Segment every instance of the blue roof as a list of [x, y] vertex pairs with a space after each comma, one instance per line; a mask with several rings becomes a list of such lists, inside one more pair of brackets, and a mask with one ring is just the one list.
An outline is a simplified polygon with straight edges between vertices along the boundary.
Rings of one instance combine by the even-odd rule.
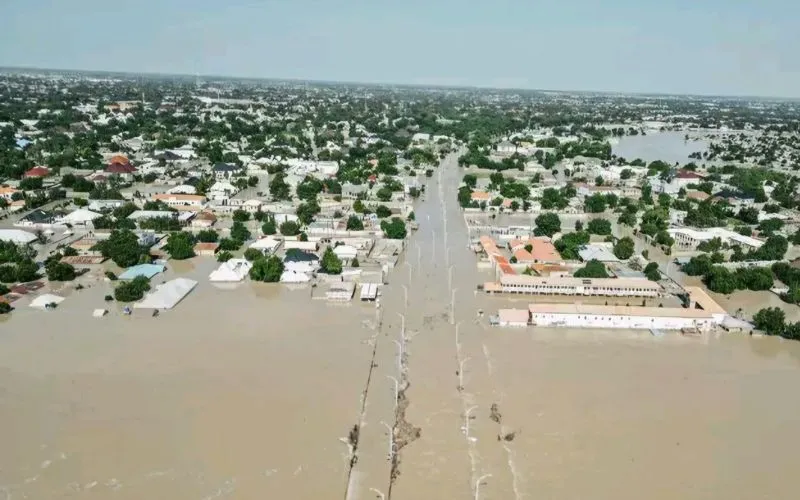
[[137, 277], [143, 276], [149, 279], [158, 274], [164, 271], [165, 267], [160, 265], [150, 264], [140, 264], [129, 268], [119, 276], [119, 279], [126, 280], [132, 280]]
[[16, 146], [21, 149], [24, 149], [27, 145], [31, 144], [31, 140], [30, 142], [29, 140], [22, 138], [16, 140]]

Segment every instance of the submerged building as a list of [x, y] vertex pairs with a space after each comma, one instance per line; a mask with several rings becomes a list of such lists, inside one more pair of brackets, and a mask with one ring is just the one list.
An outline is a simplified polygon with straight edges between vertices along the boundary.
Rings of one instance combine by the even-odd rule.
[[659, 284], [644, 278], [594, 278], [554, 277], [544, 277], [524, 275], [503, 274], [497, 282], [486, 282], [483, 287], [486, 292], [493, 293], [514, 293], [548, 295], [612, 296], [621, 297], [656, 297], [661, 294], [662, 288]]

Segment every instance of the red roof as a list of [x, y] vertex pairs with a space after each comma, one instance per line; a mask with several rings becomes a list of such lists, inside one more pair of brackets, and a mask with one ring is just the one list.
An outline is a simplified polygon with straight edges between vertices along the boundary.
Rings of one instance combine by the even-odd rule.
[[111, 163], [105, 170], [106, 172], [114, 174], [131, 174], [136, 172], [136, 170], [133, 166], [128, 163], [122, 164], [124, 163]]
[[682, 170], [680, 170], [677, 174], [677, 178], [686, 179], [703, 179], [704, 177], [692, 171]]
[[25, 172], [24, 177], [45, 177], [50, 174], [50, 170], [46, 167], [41, 166], [37, 166]]

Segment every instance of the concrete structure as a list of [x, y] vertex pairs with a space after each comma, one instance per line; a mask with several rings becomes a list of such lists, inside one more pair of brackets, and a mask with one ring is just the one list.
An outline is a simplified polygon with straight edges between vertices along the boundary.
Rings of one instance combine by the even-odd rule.
[[213, 257], [216, 253], [220, 244], [213, 242], [199, 242], [194, 247], [194, 251], [197, 256]]
[[351, 260], [357, 257], [358, 250], [354, 247], [347, 245], [337, 245], [333, 250], [334, 254], [341, 260]]
[[497, 319], [499, 326], [510, 327], [524, 327], [528, 325], [529, 321], [529, 312], [525, 310], [515, 309], [499, 309]]
[[150, 292], [141, 302], [134, 304], [134, 308], [155, 309], [171, 309], [176, 305], [197, 285], [196, 281], [185, 278], [177, 278], [156, 286], [154, 291]]
[[689, 228], [675, 228], [666, 230], [675, 240], [677, 246], [689, 249], [695, 249], [700, 243], [711, 240], [719, 237], [723, 244], [736, 245], [742, 246], [744, 250], [760, 248], [765, 242], [751, 237], [745, 236], [725, 228], [716, 227], [703, 230], [697, 230]]
[[203, 195], [187, 194], [175, 194], [165, 193], [151, 196], [153, 200], [162, 202], [168, 206], [179, 210], [184, 209], [200, 209], [206, 204], [206, 199]]
[[209, 275], [209, 280], [212, 282], [238, 282], [243, 280], [247, 277], [252, 266], [250, 262], [245, 259], [231, 259], [222, 263], [221, 263], [219, 267]]
[[260, 251], [265, 255], [269, 254], [273, 254], [277, 250], [281, 243], [281, 241], [268, 236], [260, 239], [251, 244], [248, 248], [252, 248], [256, 249]]
[[613, 253], [613, 245], [609, 243], [595, 243], [593, 244], [585, 245], [579, 248], [578, 253], [582, 261], [587, 262], [593, 260], [597, 260], [601, 262], [621, 262]]
[[37, 240], [36, 235], [27, 231], [16, 229], [0, 229], [0, 241], [11, 242], [21, 245], [27, 245]]
[[310, 281], [311, 277], [307, 274], [302, 272], [298, 272], [293, 270], [287, 270], [282, 273], [280, 280], [281, 283], [306, 283]]
[[497, 282], [489, 282], [484, 284], [484, 291], [489, 292], [516, 293], [546, 295], [612, 296], [621, 297], [656, 297], [660, 295], [662, 289], [660, 285], [647, 279], [637, 278], [600, 278], [594, 279], [566, 277], [542, 277], [523, 275], [503, 274]]
[[360, 291], [360, 299], [363, 301], [374, 301], [377, 299], [378, 289], [378, 284], [374, 283], [362, 283]]

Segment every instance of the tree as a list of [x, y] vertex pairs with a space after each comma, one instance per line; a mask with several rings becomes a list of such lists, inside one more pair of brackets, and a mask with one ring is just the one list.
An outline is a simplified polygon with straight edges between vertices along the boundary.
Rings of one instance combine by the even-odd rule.
[[265, 235], [272, 235], [276, 234], [277, 230], [276, 224], [274, 218], [270, 216], [270, 217], [265, 220], [261, 227], [262, 233]]
[[363, 222], [359, 216], [353, 214], [348, 217], [346, 229], [349, 231], [362, 231], [364, 228]]
[[328, 274], [332, 274], [336, 275], [341, 274], [342, 270], [342, 263], [338, 256], [334, 253], [332, 248], [328, 247], [325, 251], [322, 258], [321, 263], [321, 272]]
[[270, 182], [269, 189], [270, 194], [274, 200], [287, 200], [291, 199], [291, 195], [290, 186], [284, 181], [286, 174], [282, 172], [278, 172]]
[[462, 208], [466, 208], [470, 206], [472, 199], [471, 200], [472, 194], [472, 190], [467, 186], [461, 186], [458, 191], [457, 197], [459, 204]]
[[197, 237], [198, 242], [210, 243], [217, 242], [219, 238], [218, 233], [214, 230], [210, 229], [206, 229], [198, 232]]
[[310, 201], [304, 202], [297, 206], [296, 210], [296, 214], [299, 220], [302, 224], [307, 225], [314, 221], [314, 216], [320, 212], [320, 208], [315, 199]]
[[12, 307], [9, 303], [5, 302], [0, 302], [0, 314], [6, 314], [12, 311]]
[[[601, 235], [610, 235], [612, 231], [611, 224], [609, 220], [603, 219], [592, 219], [588, 224], [587, 229], [590, 234]], [[577, 222], [576, 225], [576, 230], [578, 230], [577, 227]]]
[[533, 233], [537, 236], [546, 236], [551, 237], [555, 234], [561, 231], [561, 222], [559, 217], [554, 213], [549, 212], [539, 215], [535, 220], [536, 227]]
[[243, 223], [237, 221], [233, 223], [230, 232], [230, 238], [240, 242], [240, 245], [251, 238], [251, 233]]
[[249, 248], [244, 251], [244, 258], [249, 261], [254, 261], [259, 258], [263, 256], [263, 253], [257, 249], [253, 248]]
[[403, 239], [407, 236], [407, 231], [405, 223], [401, 218], [394, 217], [389, 221], [385, 220], [381, 221], [381, 228], [387, 238], [392, 239]]
[[249, 274], [251, 279], [255, 281], [268, 282], [278, 282], [284, 270], [284, 263], [275, 255], [267, 257], [262, 257], [255, 260]]
[[620, 178], [621, 180], [625, 180], [630, 179], [633, 175], [633, 174], [632, 170], [625, 168], [627, 169], [623, 169], [620, 173]]
[[255, 187], [258, 185], [259, 181], [258, 177], [256, 176], [251, 176], [247, 179], [247, 183], [249, 187]]
[[727, 269], [720, 266], [713, 266], [709, 272], [704, 277], [704, 281], [710, 290], [722, 294], [730, 294], [737, 290], [738, 284], [736, 276]]
[[74, 267], [67, 263], [56, 262], [49, 263], [45, 268], [48, 280], [53, 281], [71, 281], [75, 279], [76, 275], [76, 271]]
[[614, 245], [613, 250], [614, 255], [618, 258], [622, 260], [626, 260], [630, 258], [634, 253], [635, 245], [632, 239], [628, 237], [623, 237]]
[[760, 222], [756, 229], [767, 235], [770, 235], [776, 231], [778, 231], [782, 228], [784, 224], [783, 220], [776, 218], [769, 218]]
[[138, 237], [132, 232], [127, 230], [113, 230], [109, 238], [97, 244], [97, 246], [103, 256], [112, 259], [119, 267], [129, 267], [141, 263], [143, 257], [147, 255], [147, 251], [140, 246]]
[[392, 191], [389, 188], [385, 187], [381, 187], [376, 193], [376, 195], [377, 199], [383, 202], [387, 202], [391, 200], [392, 195]]
[[701, 256], [692, 257], [687, 263], [682, 266], [682, 271], [690, 276], [703, 276], [709, 273], [713, 265], [711, 260], [708, 255], [699, 255]]
[[662, 230], [658, 232], [655, 236], [655, 240], [657, 244], [662, 245], [666, 247], [672, 247], [675, 241], [667, 231]]
[[627, 225], [632, 227], [636, 225], [637, 221], [637, 218], [635, 214], [626, 211], [619, 216], [618, 221], [619, 224]]
[[355, 201], [352, 206], [353, 210], [357, 213], [364, 213], [365, 208], [362, 201], [359, 199], [355, 200]]
[[40, 177], [28, 177], [23, 179], [19, 183], [19, 189], [25, 191], [29, 191], [42, 189], [43, 183], [43, 179]]
[[233, 254], [229, 251], [228, 250], [224, 250], [217, 253], [216, 258], [217, 261], [223, 263], [221, 262], [226, 262], [233, 258]]
[[644, 271], [645, 276], [651, 281], [660, 281], [661, 277], [658, 264], [655, 262], [650, 262], [645, 266]]
[[476, 188], [477, 182], [477, 176], [473, 174], [465, 174], [462, 180], [463, 183], [468, 187], [472, 189]]
[[143, 298], [145, 292], [149, 291], [151, 287], [147, 278], [143, 276], [139, 276], [128, 282], [123, 282], [116, 287], [114, 293], [114, 298], [120, 302], [131, 302], [139, 300]]
[[736, 217], [742, 221], [748, 224], [757, 224], [759, 211], [755, 207], [741, 208]]
[[233, 212], [232, 217], [235, 222], [247, 222], [250, 218], [250, 213], [246, 211], [241, 209], [238, 209]]
[[193, 249], [195, 242], [193, 235], [187, 232], [180, 231], [171, 233], [165, 246], [165, 250], [169, 253], [171, 258], [175, 260], [183, 260], [196, 256]]
[[390, 209], [384, 205], [378, 205], [375, 210], [375, 214], [380, 218], [385, 218], [391, 216], [392, 213]]
[[280, 231], [281, 235], [288, 236], [295, 236], [299, 234], [300, 230], [299, 226], [296, 222], [288, 220], [280, 224]]
[[241, 247], [243, 243], [242, 241], [231, 238], [223, 238], [219, 240], [218, 250], [223, 251], [228, 251], [230, 252], [238, 250]]
[[587, 197], [584, 202], [585, 210], [590, 213], [600, 213], [606, 211], [606, 198], [603, 194], [596, 193], [591, 196]]
[[753, 321], [756, 328], [764, 332], [768, 335], [782, 335], [786, 326], [785, 323], [785, 315], [784, 311], [776, 307], [770, 307], [759, 310], [753, 317]]
[[579, 232], [567, 233], [559, 239], [555, 241], [554, 245], [563, 259], [574, 260], [579, 258], [578, 250], [580, 246], [587, 244], [590, 240], [590, 236], [588, 232], [581, 231]]
[[609, 278], [605, 265], [598, 260], [592, 259], [582, 268], [577, 270], [573, 275], [579, 278]]

